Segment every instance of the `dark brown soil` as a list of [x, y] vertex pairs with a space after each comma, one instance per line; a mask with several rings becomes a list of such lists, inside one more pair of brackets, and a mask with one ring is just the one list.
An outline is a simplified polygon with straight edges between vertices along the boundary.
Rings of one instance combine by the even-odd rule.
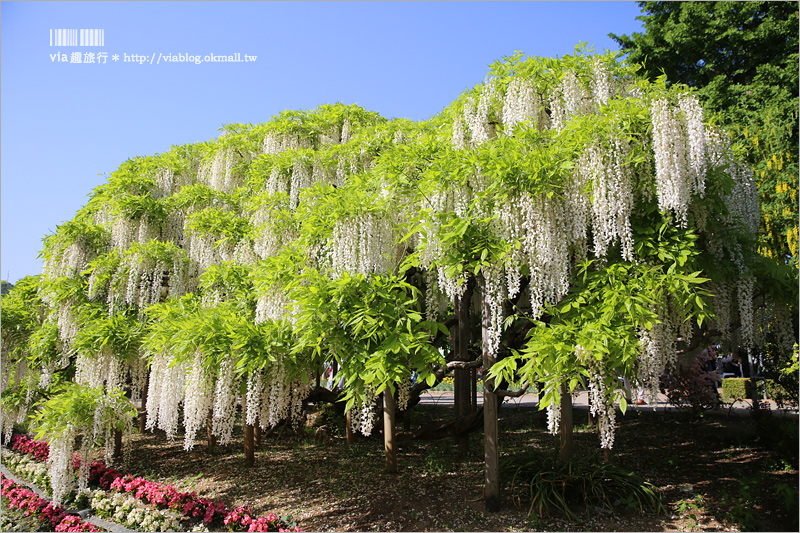
[[[397, 474], [385, 473], [382, 437], [378, 434], [348, 446], [343, 436], [344, 420], [330, 411], [316, 423], [326, 428], [279, 429], [266, 436], [257, 450], [255, 467], [247, 468], [244, 463], [241, 429], [234, 445], [218, 446], [210, 454], [203, 441], [190, 452], [183, 451], [182, 441], [168, 443], [160, 432], [135, 436], [130, 472], [233, 505], [249, 505], [256, 514], [292, 515], [304, 531], [473, 531], [568, 530], [579, 531], [797, 531], [798, 421], [768, 416], [760, 424], [749, 418], [718, 415], [695, 419], [678, 412], [631, 412], [619, 418], [612, 461], [655, 485], [667, 512], [640, 514], [625, 510], [584, 512], [579, 522], [570, 523], [562, 516], [528, 516], [526, 492], [504, 485], [500, 513], [486, 513], [483, 500], [483, 436], [480, 430], [471, 434], [469, 454], [460, 455], [454, 440], [400, 443]], [[501, 462], [536, 449], [542, 454], [553, 454], [556, 441], [543, 430], [541, 415], [535, 411], [505, 407], [500, 412]], [[587, 411], [576, 410], [576, 455], [584, 456], [598, 452], [599, 439], [588, 421]], [[412, 426], [453, 416], [451, 407], [418, 406], [412, 416]]]

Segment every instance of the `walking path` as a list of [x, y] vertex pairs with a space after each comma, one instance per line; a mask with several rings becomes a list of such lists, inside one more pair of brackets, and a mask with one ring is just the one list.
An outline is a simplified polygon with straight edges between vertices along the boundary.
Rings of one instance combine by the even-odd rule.
[[[427, 390], [420, 395], [420, 405], [453, 406], [453, 391], [435, 391]], [[707, 414], [713, 414], [741, 416], [752, 416], [751, 400], [739, 400], [730, 405], [725, 405], [715, 410], [708, 410]], [[503, 398], [502, 409], [516, 408], [523, 409], [538, 409], [538, 396], [534, 393], [527, 393], [518, 398]], [[635, 411], [674, 411], [679, 410], [668, 403], [667, 397], [659, 392], [657, 402], [653, 404], [638, 405], [629, 403], [627, 409]], [[761, 400], [761, 406], [769, 408], [773, 415], [798, 418], [798, 409], [791, 410], [779, 409], [776, 403], [771, 400]], [[588, 391], [580, 391], [577, 396], [573, 398], [573, 408], [582, 409], [588, 409], [589, 405]], [[479, 406], [483, 404], [482, 392], [478, 392], [477, 401]]]

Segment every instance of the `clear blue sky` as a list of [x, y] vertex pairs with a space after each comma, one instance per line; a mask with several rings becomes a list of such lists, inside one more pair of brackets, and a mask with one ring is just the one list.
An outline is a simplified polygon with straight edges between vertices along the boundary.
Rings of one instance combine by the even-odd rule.
[[[311, 109], [323, 103], [355, 103], [386, 116], [423, 120], [439, 112], [465, 90], [484, 80], [490, 63], [519, 50], [531, 55], [556, 56], [571, 53], [580, 40], [600, 51], [618, 49], [607, 33], [626, 34], [641, 30], [639, 6], [630, 2], [25, 2], [0, 2], [0, 121], [1, 223], [0, 278], [10, 281], [41, 272], [41, 239], [75, 214], [87, 201], [87, 195], [127, 158], [165, 152], [173, 145], [216, 139], [223, 123], [261, 123], [285, 109]], [[104, 46], [93, 47], [50, 46], [50, 29], [104, 29]], [[257, 57], [254, 63], [149, 63], [152, 54], [205, 56], [237, 53]], [[69, 63], [73, 52], [107, 53], [106, 64]], [[125, 54], [147, 56], [144, 64], [125, 62]], [[68, 62], [53, 60], [55, 53], [66, 53]]]

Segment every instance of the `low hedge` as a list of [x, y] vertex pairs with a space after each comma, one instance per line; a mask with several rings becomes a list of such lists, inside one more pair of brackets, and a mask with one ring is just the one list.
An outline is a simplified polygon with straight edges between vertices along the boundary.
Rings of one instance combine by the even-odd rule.
[[[747, 399], [751, 398], [751, 382], [750, 378], [724, 378], [722, 385], [722, 392], [723, 400], [727, 402], [739, 399]], [[768, 399], [775, 399], [787, 397], [787, 391], [779, 384], [775, 380], [769, 379], [763, 380], [759, 379], [757, 382], [757, 394], [759, 398], [764, 398], [764, 383], [766, 383]]]

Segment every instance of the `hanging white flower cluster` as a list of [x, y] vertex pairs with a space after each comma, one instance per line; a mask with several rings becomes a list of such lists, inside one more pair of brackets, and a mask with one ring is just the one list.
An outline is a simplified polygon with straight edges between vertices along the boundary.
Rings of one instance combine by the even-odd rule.
[[676, 332], [670, 318], [662, 316], [649, 330], [642, 328], [639, 332], [639, 344], [641, 352], [638, 371], [640, 385], [645, 391], [646, 397], [648, 402], [656, 401], [659, 388], [660, 377], [664, 370], [673, 366], [677, 360], [676, 349]]
[[78, 472], [77, 481], [78, 479], [78, 491], [80, 492], [88, 489], [88, 481], [91, 464], [91, 458], [90, 453], [94, 447], [90, 445], [89, 440], [86, 435], [82, 440], [79, 455], [81, 463]]
[[137, 305], [141, 310], [161, 300], [161, 292], [162, 278], [169, 267], [160, 261], [155, 261], [146, 254], [138, 253], [128, 254], [123, 260], [121, 266], [128, 271], [128, 277], [126, 288], [125, 302], [130, 305]]
[[710, 283], [710, 292], [714, 298], [714, 308], [715, 318], [713, 322], [717, 329], [720, 331], [722, 338], [726, 339], [730, 338], [730, 334], [732, 302], [732, 294], [733, 290], [729, 282], [725, 282]]
[[734, 187], [724, 199], [729, 212], [729, 225], [740, 224], [749, 234], [754, 236], [758, 234], [760, 213], [758, 199], [758, 190], [752, 169], [746, 165], [734, 163], [726, 169], [734, 180]]
[[679, 97], [679, 107], [674, 109], [666, 98], [653, 100], [650, 111], [653, 128], [653, 148], [655, 157], [656, 179], [656, 190], [659, 206], [662, 211], [672, 211], [681, 227], [685, 227], [688, 221], [688, 209], [692, 194], [703, 195], [705, 190], [705, 178], [708, 165], [707, 146], [709, 139], [702, 121], [702, 109], [694, 96], [686, 95]]
[[490, 109], [492, 105], [495, 92], [495, 85], [494, 81], [490, 81], [482, 85], [478, 100], [477, 107], [473, 98], [468, 99], [463, 109], [464, 120], [471, 134], [471, 144], [476, 147], [494, 136], [494, 125], [489, 122]]
[[4, 439], [7, 443], [12, 435], [14, 424], [22, 424], [27, 417], [33, 398], [33, 392], [35, 388], [35, 382], [40, 380], [35, 369], [29, 368], [27, 357], [21, 357], [14, 361], [8, 361], [7, 340], [3, 338], [2, 358], [0, 358], [0, 391], [7, 391], [11, 387], [17, 390], [24, 385], [27, 390], [25, 402], [16, 408], [11, 408], [7, 402], [3, 402], [0, 420], [0, 432], [4, 435]]
[[302, 404], [310, 392], [312, 385], [311, 378], [304, 383], [300, 377], [291, 379], [284, 365], [279, 362], [251, 374], [248, 378], [247, 384], [246, 409], [245, 418], [248, 424], [254, 424], [257, 418], [262, 428], [273, 427], [286, 418], [290, 418], [294, 424], [299, 423], [302, 413]]
[[49, 442], [48, 471], [52, 493], [53, 504], [57, 506], [63, 504], [65, 498], [73, 487], [74, 479], [72, 468], [72, 456], [74, 443], [76, 435], [75, 429], [72, 425], [68, 425], [64, 430]]
[[340, 140], [341, 144], [347, 143], [351, 138], [351, 123], [349, 117], [344, 120], [341, 132]]
[[207, 422], [214, 400], [213, 390], [214, 390], [212, 377], [206, 374], [203, 363], [204, 356], [198, 352], [194, 357], [186, 382], [184, 396], [184, 420], [183, 424], [185, 429], [184, 450], [191, 450], [194, 446], [197, 433]]
[[240, 379], [235, 376], [234, 369], [235, 363], [232, 358], [225, 358], [220, 364], [219, 374], [216, 381], [213, 407], [212, 428], [212, 433], [218, 437], [221, 445], [228, 444], [232, 439], [234, 423], [236, 418], [237, 401]]
[[508, 86], [504, 98], [502, 117], [505, 132], [510, 136], [515, 126], [521, 122], [530, 121], [532, 126], [540, 130], [545, 126], [546, 113], [542, 118], [542, 105], [541, 100], [532, 83], [519, 76], [515, 76]]
[[501, 339], [503, 318], [503, 302], [507, 295], [503, 275], [502, 267], [495, 266], [490, 268], [484, 268], [482, 272], [485, 281], [483, 299], [488, 304], [489, 310], [489, 327], [487, 341], [489, 354], [496, 355], [499, 349]]
[[[72, 342], [77, 334], [79, 327], [77, 316], [74, 307], [76, 303], [74, 298], [57, 303], [56, 314], [56, 321], [57, 319], [59, 337], [65, 348], [71, 347]], [[43, 301], [47, 301], [43, 296]]]
[[319, 141], [320, 145], [339, 144], [341, 139], [341, 129], [335, 125], [333, 125], [326, 129], [325, 129], [324, 133], [320, 134]]
[[[83, 445], [81, 449], [82, 469], [84, 463], [91, 465], [91, 460], [86, 460], [95, 447], [94, 443], [99, 442], [103, 443], [104, 458], [107, 463], [111, 463], [115, 449], [115, 423], [121, 422], [125, 425], [122, 436], [129, 436], [133, 428], [133, 419], [130, 412], [119, 412], [120, 403], [107, 395], [103, 395], [96, 401], [91, 431], [91, 440], [89, 436], [89, 428], [83, 428]], [[125, 444], [128, 439], [123, 439], [124, 453], [129, 455], [130, 449], [129, 443]], [[83, 469], [80, 475], [84, 475]], [[86, 487], [82, 484], [81, 489]], [[123, 400], [126, 404], [128, 400]]]
[[107, 345], [98, 355], [86, 355], [82, 354], [77, 357], [75, 381], [86, 385], [92, 388], [97, 388], [105, 384], [108, 389], [121, 389], [125, 383], [125, 376], [128, 370], [128, 365], [118, 355], [114, 354]]
[[291, 302], [283, 290], [279, 287], [273, 286], [267, 293], [260, 295], [256, 303], [255, 318], [255, 323], [260, 324], [270, 320], [280, 320], [285, 317], [290, 306]]
[[593, 112], [593, 107], [591, 95], [582, 86], [575, 72], [570, 70], [566, 72], [560, 83], [554, 89], [550, 95], [549, 104], [551, 112], [550, 117], [551, 127], [556, 131], [561, 131], [572, 117]]
[[605, 366], [602, 360], [598, 360], [590, 354], [585, 354], [583, 347], [578, 345], [575, 349], [576, 356], [580, 359], [587, 361], [587, 367], [589, 374], [588, 392], [589, 396], [590, 414], [599, 418], [600, 439], [602, 448], [611, 449], [613, 445], [615, 434], [615, 419], [616, 413], [614, 404], [608, 393], [605, 380]]
[[397, 389], [398, 400], [397, 401], [397, 406], [400, 411], [405, 411], [408, 407], [408, 403], [410, 399], [411, 382], [410, 378], [403, 379], [396, 383]]
[[138, 233], [138, 226], [139, 224], [126, 217], [121, 216], [116, 218], [115, 217], [111, 230], [111, 246], [116, 249], [125, 250], [136, 240]]
[[238, 156], [232, 147], [228, 147], [224, 148], [220, 147], [217, 151], [213, 160], [201, 166], [198, 172], [198, 182], [205, 184], [217, 191], [228, 192], [232, 191], [241, 186], [244, 181], [244, 175], [233, 171], [234, 167], [235, 159]]
[[27, 358], [21, 357], [15, 360], [11, 358], [7, 338], [2, 338], [2, 349], [0, 349], [0, 391], [5, 391], [13, 384], [19, 384], [28, 372]]
[[527, 193], [522, 193], [509, 199], [498, 211], [502, 237], [512, 242], [520, 242], [519, 248], [513, 250], [509, 262], [505, 267], [508, 296], [513, 298], [519, 293], [522, 266], [527, 266], [530, 272], [531, 280], [529, 285], [531, 306], [534, 318], [538, 317], [544, 303], [554, 303], [567, 293], [569, 286], [569, 276], [571, 264], [569, 248], [576, 238], [568, 232], [571, 227], [562, 202], [555, 198], [547, 198], [543, 195], [535, 197]]
[[175, 190], [175, 184], [176, 182], [173, 168], [166, 167], [168, 168], [162, 168], [157, 171], [155, 177], [155, 185], [151, 192], [151, 196], [155, 198], [163, 198], [172, 195]]
[[591, 145], [579, 162], [580, 171], [586, 176], [590, 176], [592, 183], [592, 221], [594, 252], [597, 256], [604, 257], [610, 245], [619, 240], [623, 257], [628, 261], [633, 261], [633, 238], [630, 223], [630, 216], [633, 205], [633, 170], [625, 162], [630, 153], [630, 147], [627, 141], [616, 136], [610, 140], [610, 145], [605, 151], [597, 145]]
[[146, 429], [151, 430], [157, 427], [166, 432], [167, 438], [171, 440], [177, 435], [179, 407], [184, 398], [184, 389], [188, 369], [186, 364], [179, 364], [171, 365], [172, 357], [166, 354], [157, 354], [152, 360], [150, 370], [150, 378], [146, 405], [147, 413]]
[[615, 81], [613, 75], [604, 61], [600, 57], [596, 57], [592, 62], [592, 87], [593, 99], [596, 109], [608, 104], [611, 99], [615, 96]]
[[202, 273], [212, 265], [221, 263], [223, 260], [219, 252], [216, 247], [216, 240], [213, 235], [206, 233], [194, 233], [190, 230], [186, 235], [190, 237], [186, 239], [190, 259], [196, 264], [199, 272]]
[[285, 244], [294, 240], [299, 236], [293, 233], [279, 230], [274, 224], [271, 207], [262, 206], [252, 214], [251, 221], [253, 227], [257, 229], [253, 248], [256, 255], [261, 258], [265, 258], [275, 256], [284, 248]]
[[396, 235], [389, 220], [377, 213], [365, 213], [355, 217], [339, 220], [334, 227], [331, 243], [331, 269], [335, 276], [341, 276], [345, 271], [354, 274], [359, 273], [365, 275], [390, 272], [394, 270]]
[[248, 375], [247, 380], [247, 389], [245, 397], [245, 411], [244, 416], [246, 425], [255, 426], [259, 418], [260, 405], [264, 387], [264, 374], [262, 370], [256, 370]]
[[93, 257], [94, 253], [87, 244], [81, 241], [69, 243], [62, 251], [51, 254], [53, 255], [44, 261], [42, 270], [45, 277], [49, 279], [54, 279], [65, 276], [74, 277], [80, 274], [87, 266]]
[[290, 206], [292, 209], [296, 209], [299, 202], [300, 192], [304, 189], [312, 185], [311, 174], [309, 171], [309, 166], [301, 157], [294, 157], [290, 185], [289, 198], [290, 196]]
[[460, 150], [466, 148], [466, 140], [465, 133], [464, 124], [461, 117], [456, 117], [453, 124], [452, 133], [452, 139], [451, 143], [454, 148]]
[[147, 385], [147, 377], [149, 370], [149, 362], [140, 350], [139, 356], [136, 360], [128, 364], [128, 372], [131, 378], [131, 399], [134, 403], [140, 401]]
[[[710, 168], [722, 168], [734, 180], [734, 188], [722, 198], [728, 211], [727, 217], [720, 222], [730, 229], [739, 228], [754, 237], [758, 234], [759, 216], [758, 192], [752, 170], [747, 166], [734, 161], [734, 156], [729, 139], [722, 130], [712, 130], [708, 129], [706, 134], [709, 163]], [[743, 276], [748, 270], [739, 241], [735, 239], [720, 239], [717, 235], [707, 234], [709, 242], [708, 247], [718, 260], [732, 262]], [[727, 257], [723, 254], [727, 250]]]
[[685, 125], [688, 150], [688, 169], [693, 191], [703, 198], [705, 191], [705, 178], [708, 171], [708, 157], [707, 150], [708, 139], [705, 125], [703, 121], [703, 110], [695, 96], [688, 94], [679, 95], [678, 101]]
[[[308, 138], [291, 133], [280, 133], [270, 132], [265, 135], [264, 141], [262, 146], [264, 154], [277, 154], [289, 150], [296, 150], [302, 148], [309, 148], [313, 145]], [[342, 143], [346, 142], [344, 128], [342, 134]], [[349, 139], [349, 122], [347, 122], [348, 128], [347, 134]]]
[[184, 239], [184, 228], [186, 223], [186, 219], [189, 210], [174, 210], [168, 213], [162, 227], [163, 236], [163, 240], [171, 243], [179, 247], [183, 247]]
[[557, 435], [560, 426], [561, 414], [560, 394], [557, 388], [554, 392], [553, 400], [547, 407], [547, 416], [548, 432], [552, 435]]
[[356, 402], [351, 411], [351, 428], [353, 432], [359, 432], [368, 437], [372, 434], [376, 415], [375, 411], [376, 403], [376, 396], [372, 393], [368, 393], [363, 400]]
[[751, 275], [747, 275], [739, 278], [737, 283], [738, 305], [741, 328], [741, 341], [743, 346], [749, 349], [754, 346], [754, 321], [753, 298], [754, 293], [755, 277]]

